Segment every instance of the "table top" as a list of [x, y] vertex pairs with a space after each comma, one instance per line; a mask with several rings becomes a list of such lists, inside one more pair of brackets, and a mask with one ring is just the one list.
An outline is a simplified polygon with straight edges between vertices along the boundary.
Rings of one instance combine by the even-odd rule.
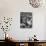
[[37, 43], [35, 42], [40, 43], [46, 43], [46, 40], [36, 40], [38, 41], [30, 40], [18, 40], [6, 39], [5, 41], [17, 43], [16, 42], [20, 43], [18, 42], [22, 43], [26, 42], [25, 43], [31, 42], [29, 43], [33, 42], [31, 43]]
[[37, 43], [35, 42], [42, 43], [46, 43], [46, 40], [42, 40], [36, 41], [31, 40], [33, 41], [25, 40], [17, 40], [12, 42], [33, 42]]
[[[11, 40], [11, 42], [15, 42], [16, 44], [16, 42], [21, 43], [46, 43], [46, 40], [40, 40], [36, 41], [32, 40], [33, 41], [25, 40]], [[10, 41], [10, 40], [9, 39], [9, 41]]]

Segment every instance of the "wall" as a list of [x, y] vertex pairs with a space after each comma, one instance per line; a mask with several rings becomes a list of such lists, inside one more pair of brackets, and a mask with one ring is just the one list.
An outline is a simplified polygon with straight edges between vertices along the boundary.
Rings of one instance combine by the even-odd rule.
[[[35, 34], [37, 35], [37, 39], [39, 39], [39, 40], [44, 40], [45, 39], [45, 35], [46, 33], [45, 33], [45, 16], [46, 16], [46, 13], [45, 12], [46, 12], [46, 8], [43, 7], [40, 7], [40, 8], [34, 8], [30, 6], [29, 1], [28, 0], [0, 0], [0, 18], [6, 16], [6, 17], [13, 17], [13, 22], [12, 22], [12, 25], [10, 31], [7, 32], [10, 33], [12, 36], [15, 37], [17, 40], [26, 40], [29, 39], [29, 37], [31, 37]], [[33, 15], [33, 27], [31, 29], [22, 29], [20, 28], [20, 12], [32, 12]], [[4, 38], [2, 36], [0, 36], [0, 39]], [[1, 31], [0, 35], [3, 35], [1, 33], [4, 33]], [[45, 33], [45, 34], [44, 33]]]

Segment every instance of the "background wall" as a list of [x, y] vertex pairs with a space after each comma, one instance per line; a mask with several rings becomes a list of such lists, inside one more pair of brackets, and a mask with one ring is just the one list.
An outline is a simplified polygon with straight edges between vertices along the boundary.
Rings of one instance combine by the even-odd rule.
[[[28, 37], [32, 37], [35, 33], [37, 35], [37, 39], [42, 40], [46, 40], [46, 27], [45, 29], [46, 25], [46, 18], [45, 20], [46, 16], [45, 18], [46, 14], [46, 8], [45, 7], [35, 8], [31, 7], [28, 0], [0, 0], [0, 18], [1, 20], [4, 16], [8, 17], [12, 17], [13, 19], [12, 25], [10, 31], [7, 32], [9, 33], [18, 40], [26, 40], [30, 38]], [[32, 12], [33, 16], [32, 14], [33, 18], [33, 25], [32, 23], [33, 27], [30, 29], [21, 29], [20, 26], [20, 12]], [[3, 32], [0, 28], [0, 36], [1, 34], [0, 39], [4, 39], [4, 37], [2, 37], [4, 33]]]

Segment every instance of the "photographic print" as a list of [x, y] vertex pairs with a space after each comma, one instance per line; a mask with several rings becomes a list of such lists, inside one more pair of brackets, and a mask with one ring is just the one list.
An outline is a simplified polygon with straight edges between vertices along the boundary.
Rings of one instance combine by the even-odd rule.
[[32, 28], [32, 12], [20, 12], [20, 28]]

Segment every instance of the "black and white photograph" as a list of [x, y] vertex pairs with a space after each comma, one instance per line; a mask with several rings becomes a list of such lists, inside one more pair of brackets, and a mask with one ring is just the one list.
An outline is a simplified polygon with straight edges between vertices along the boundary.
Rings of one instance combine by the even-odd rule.
[[32, 12], [20, 12], [20, 28], [32, 28]]

